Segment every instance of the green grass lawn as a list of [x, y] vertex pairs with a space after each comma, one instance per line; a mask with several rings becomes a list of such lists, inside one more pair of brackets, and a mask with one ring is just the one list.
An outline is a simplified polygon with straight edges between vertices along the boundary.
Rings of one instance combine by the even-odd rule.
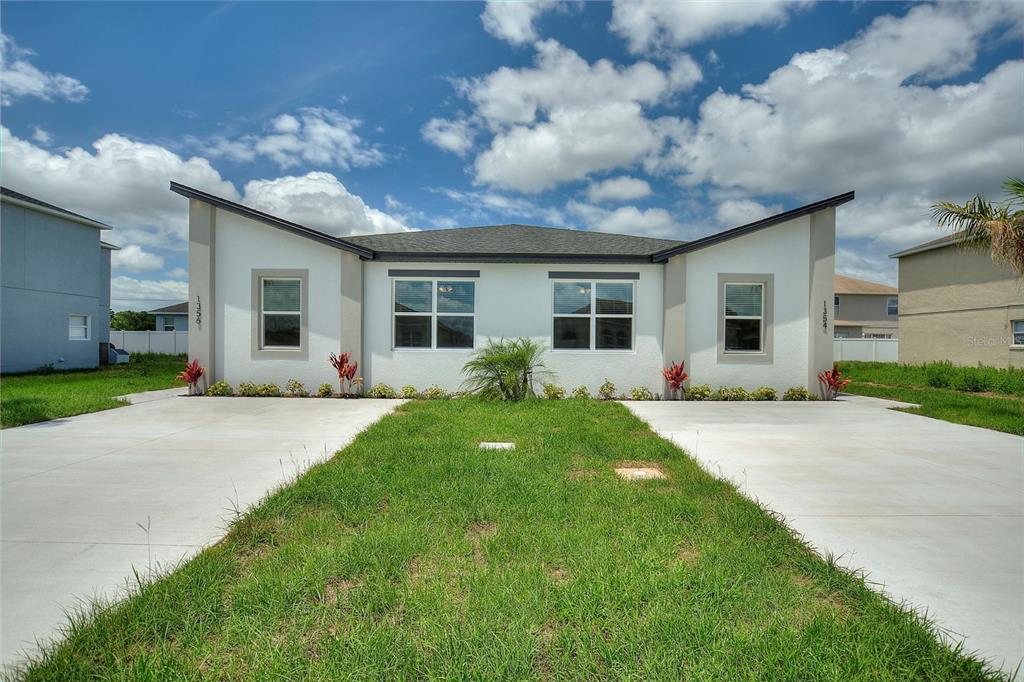
[[[331, 460], [311, 470], [236, 523], [224, 540], [127, 601], [75, 621], [68, 640], [27, 670], [29, 680], [174, 679], [398, 679], [977, 680], [991, 674], [979, 662], [939, 645], [931, 628], [812, 553], [770, 515], [703, 471], [679, 449], [657, 436], [619, 404], [586, 400], [486, 403], [466, 399], [409, 403], [365, 432]], [[655, 463], [669, 478], [628, 483], [615, 477], [611, 465], [624, 460]], [[480, 451], [478, 441], [514, 440], [516, 451]]]
[[114, 396], [144, 391], [170, 388], [185, 385], [175, 379], [175, 375], [183, 369], [185, 356], [135, 354], [129, 365], [117, 365], [99, 369], [0, 376], [0, 424], [4, 428], [108, 409], [125, 405], [125, 401], [115, 400]]
[[[869, 362], [839, 362], [838, 367], [853, 380], [844, 390], [851, 393], [918, 404], [921, 407], [897, 408], [901, 411], [968, 425], [991, 429], [1024, 436], [1024, 390], [1021, 386], [1022, 370], [998, 370], [991, 368], [966, 367], [962, 368], [946, 364], [938, 364], [919, 366]], [[963, 390], [964, 385], [980, 389], [976, 391]]]

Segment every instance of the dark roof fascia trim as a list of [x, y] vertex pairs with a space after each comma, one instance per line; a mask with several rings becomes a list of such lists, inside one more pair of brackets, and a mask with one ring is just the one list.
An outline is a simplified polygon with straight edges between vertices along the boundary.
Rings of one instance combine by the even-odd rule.
[[170, 186], [171, 191], [188, 198], [200, 200], [220, 208], [311, 239], [327, 245], [354, 253], [366, 259], [373, 259], [374, 255], [373, 251], [344, 240], [245, 206], [207, 193], [200, 190], [171, 181]]
[[938, 249], [957, 245], [956, 240], [951, 236], [945, 237], [920, 244], [889, 255], [888, 258], [898, 259], [903, 257]]
[[653, 262], [663, 262], [673, 256], [694, 251], [795, 219], [827, 208], [836, 207], [853, 200], [855, 196], [854, 190], [831, 197], [744, 225], [683, 244], [654, 254], [652, 258]]
[[100, 245], [101, 249], [111, 250], [112, 251], [121, 250], [121, 247], [111, 244], [101, 240]]
[[480, 270], [437, 270], [415, 269], [388, 269], [388, 277], [409, 277], [452, 278], [480, 278]]
[[403, 262], [485, 262], [508, 263], [599, 263], [622, 264], [648, 264], [652, 262], [650, 255], [634, 256], [579, 254], [532, 254], [510, 253], [506, 254], [484, 253], [434, 253], [412, 252], [386, 252], [376, 251], [373, 260]]
[[40, 200], [30, 201], [23, 200], [19, 197], [3, 193], [0, 197], [0, 202], [6, 203], [47, 215], [101, 230], [113, 230], [112, 226], [106, 224], [47, 203]]
[[640, 272], [606, 272], [584, 271], [549, 271], [548, 276], [549, 279], [590, 280], [640, 280]]

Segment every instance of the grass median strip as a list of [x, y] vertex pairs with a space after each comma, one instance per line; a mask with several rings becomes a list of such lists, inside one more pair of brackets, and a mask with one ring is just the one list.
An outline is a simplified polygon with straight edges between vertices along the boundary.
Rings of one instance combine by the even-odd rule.
[[170, 388], [185, 385], [175, 379], [175, 375], [183, 369], [185, 356], [135, 354], [130, 364], [113, 366], [92, 370], [57, 371], [16, 375], [0, 376], [0, 425], [5, 428], [115, 408], [127, 404], [114, 396], [146, 391]]
[[[656, 436], [619, 404], [579, 399], [502, 404], [464, 400], [408, 403], [369, 429], [331, 460], [314, 468], [237, 522], [223, 541], [125, 602], [76, 620], [66, 642], [48, 652], [26, 672], [28, 679], [321, 679], [330, 678], [621, 679], [986, 679], [983, 664], [939, 644], [931, 628], [811, 552], [765, 511], [706, 473], [674, 445]], [[622, 481], [612, 469], [623, 461], [641, 461], [666, 473], [663, 479]], [[515, 441], [515, 457], [500, 457], [479, 448], [480, 441]]]

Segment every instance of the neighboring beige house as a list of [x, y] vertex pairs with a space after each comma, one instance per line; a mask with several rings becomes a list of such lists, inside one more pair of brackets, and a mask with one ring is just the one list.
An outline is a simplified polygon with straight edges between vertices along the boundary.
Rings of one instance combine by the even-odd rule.
[[834, 278], [834, 325], [836, 338], [898, 338], [898, 290], [891, 286], [836, 274]]
[[1006, 266], [995, 264], [987, 253], [959, 249], [950, 237], [943, 237], [891, 255], [899, 261], [900, 333], [899, 362], [904, 363], [920, 363], [946, 360], [963, 365], [980, 364], [997, 367], [1024, 367], [1024, 283]]

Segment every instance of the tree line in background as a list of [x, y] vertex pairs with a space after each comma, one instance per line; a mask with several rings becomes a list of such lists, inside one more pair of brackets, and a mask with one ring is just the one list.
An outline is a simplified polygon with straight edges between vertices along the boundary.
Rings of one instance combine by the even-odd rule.
[[131, 310], [115, 312], [111, 310], [110, 325], [111, 330], [122, 331], [155, 331], [156, 327], [155, 318], [153, 314], [143, 311], [131, 311]]

